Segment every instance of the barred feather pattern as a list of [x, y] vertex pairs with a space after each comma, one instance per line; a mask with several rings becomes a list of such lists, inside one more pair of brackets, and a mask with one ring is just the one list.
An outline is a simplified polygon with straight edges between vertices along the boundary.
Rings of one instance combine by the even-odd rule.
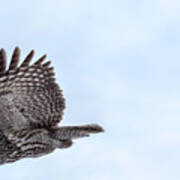
[[31, 63], [34, 53], [34, 49], [29, 53], [23, 62], [19, 66], [20, 58], [20, 51], [19, 47], [16, 47], [13, 54], [8, 68], [7, 66], [5, 49], [0, 49], [0, 164], [11, 162], [14, 162], [23, 158], [30, 157], [38, 157], [52, 152], [57, 148], [67, 148], [71, 146], [73, 139], [87, 136], [91, 133], [104, 132], [100, 125], [71, 126], [59, 127], [58, 124], [62, 119], [65, 106], [65, 100], [63, 96], [62, 91], [55, 80], [54, 68], [50, 66], [51, 62], [49, 61], [45, 62], [46, 54], [32, 64]]

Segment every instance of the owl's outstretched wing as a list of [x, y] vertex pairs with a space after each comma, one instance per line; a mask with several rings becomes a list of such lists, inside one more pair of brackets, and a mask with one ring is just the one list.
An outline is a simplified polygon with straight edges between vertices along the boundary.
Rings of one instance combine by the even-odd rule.
[[50, 127], [54, 126], [62, 119], [63, 111], [65, 107], [65, 101], [63, 97], [62, 92], [57, 84], [56, 85], [53, 69], [50, 65], [50, 61], [44, 63], [46, 55], [43, 56], [32, 65], [30, 63], [34, 54], [34, 51], [31, 51], [25, 59], [20, 66], [18, 66], [20, 54], [20, 51], [18, 47], [16, 47], [13, 53], [11, 61], [8, 69], [6, 71], [6, 56], [5, 51], [1, 48], [0, 55], [0, 106], [4, 107], [0, 114], [0, 125], [3, 125], [4, 121], [12, 121], [11, 126], [16, 126], [20, 128], [24, 128], [20, 126], [24, 126]]

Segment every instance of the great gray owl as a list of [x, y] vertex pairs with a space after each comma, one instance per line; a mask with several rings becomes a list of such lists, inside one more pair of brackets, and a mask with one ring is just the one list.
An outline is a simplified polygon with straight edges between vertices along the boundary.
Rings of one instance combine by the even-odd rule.
[[43, 56], [34, 63], [30, 65], [34, 52], [33, 50], [29, 53], [21, 65], [18, 66], [20, 55], [20, 51], [18, 47], [16, 47], [13, 53], [8, 69], [6, 69], [6, 54], [3, 48], [0, 51], [0, 164], [11, 162], [14, 162], [23, 158], [30, 157], [38, 157], [52, 152], [57, 148], [67, 148], [71, 146], [73, 139], [87, 136], [91, 133], [104, 132], [101, 126], [94, 124], [79, 126], [65, 126], [59, 127], [58, 124], [61, 120], [63, 115], [63, 111], [65, 107], [65, 101], [63, 97], [62, 92], [57, 84], [56, 85], [53, 69], [50, 65], [50, 61], [44, 62], [46, 55]]

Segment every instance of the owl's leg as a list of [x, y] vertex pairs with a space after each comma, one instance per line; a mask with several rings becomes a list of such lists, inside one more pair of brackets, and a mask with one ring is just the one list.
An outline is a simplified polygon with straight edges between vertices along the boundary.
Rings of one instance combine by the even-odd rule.
[[53, 139], [60, 140], [69, 140], [78, 138], [85, 137], [89, 136], [89, 134], [94, 133], [99, 133], [104, 131], [102, 127], [98, 125], [94, 124], [90, 124], [92, 125], [73, 126], [68, 126], [60, 127], [50, 130], [50, 135]]

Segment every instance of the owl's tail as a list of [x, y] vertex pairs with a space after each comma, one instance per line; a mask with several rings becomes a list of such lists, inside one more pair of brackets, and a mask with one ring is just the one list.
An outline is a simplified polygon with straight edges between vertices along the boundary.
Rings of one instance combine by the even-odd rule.
[[83, 137], [87, 137], [88, 136], [92, 133], [97, 133], [104, 132], [103, 128], [100, 126], [96, 124], [89, 124], [91, 125], [74, 126], [68, 126], [60, 127], [56, 129], [54, 129], [51, 133], [51, 137], [58, 140], [66, 140], [79, 138]]

